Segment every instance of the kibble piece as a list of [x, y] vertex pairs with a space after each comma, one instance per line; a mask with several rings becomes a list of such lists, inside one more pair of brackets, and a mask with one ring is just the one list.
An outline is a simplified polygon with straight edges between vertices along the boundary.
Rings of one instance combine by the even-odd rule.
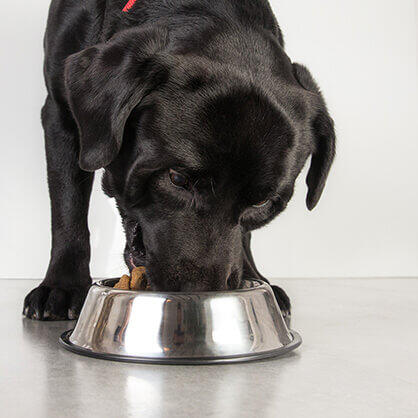
[[130, 277], [127, 275], [123, 275], [119, 281], [119, 282], [114, 285], [114, 287], [115, 289], [128, 290], [130, 289]]
[[146, 271], [145, 267], [141, 266], [133, 269], [131, 275], [130, 289], [133, 290], [145, 290], [147, 286], [147, 281], [145, 277], [145, 273]]

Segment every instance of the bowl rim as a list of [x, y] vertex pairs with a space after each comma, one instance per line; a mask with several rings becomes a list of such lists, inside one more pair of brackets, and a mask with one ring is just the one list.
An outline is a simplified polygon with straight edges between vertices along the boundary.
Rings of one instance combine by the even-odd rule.
[[234, 363], [242, 363], [252, 361], [262, 360], [281, 356], [294, 350], [302, 344], [302, 339], [299, 333], [291, 329], [288, 331], [292, 335], [292, 339], [289, 343], [275, 349], [258, 352], [229, 355], [211, 356], [166, 358], [162, 357], [146, 357], [129, 355], [113, 354], [102, 352], [97, 352], [92, 350], [75, 344], [70, 341], [70, 337], [74, 329], [71, 329], [62, 333], [59, 339], [60, 346], [73, 353], [104, 360], [109, 360], [118, 362], [137, 363], [151, 364], [172, 365], [208, 365]]
[[133, 294], [166, 296], [171, 295], [181, 296], [182, 295], [233, 295], [239, 293], [252, 291], [266, 289], [271, 290], [270, 284], [266, 281], [258, 279], [252, 278], [247, 278], [243, 281], [256, 282], [258, 285], [254, 287], [245, 288], [229, 290], [196, 291], [164, 291], [142, 290], [135, 290], [115, 289], [112, 287], [105, 284], [106, 282], [115, 280], [119, 280], [119, 278], [108, 278], [106, 279], [102, 279], [95, 281], [92, 285], [92, 287], [96, 287], [100, 289], [105, 290], [110, 293]]

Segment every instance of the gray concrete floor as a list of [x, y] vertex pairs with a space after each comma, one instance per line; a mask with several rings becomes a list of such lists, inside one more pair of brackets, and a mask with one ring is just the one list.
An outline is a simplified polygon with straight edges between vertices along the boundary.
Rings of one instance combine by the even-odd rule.
[[2, 337], [0, 351], [0, 415], [6, 417], [246, 417], [414, 417], [418, 417], [418, 279], [291, 279], [278, 281], [292, 297], [294, 307], [293, 328], [301, 333], [304, 342], [298, 350], [280, 358], [245, 364], [202, 366], [170, 366], [127, 364], [82, 357], [66, 351], [57, 345], [60, 332], [73, 327], [73, 322], [42, 323], [25, 319], [21, 316], [22, 301], [26, 293], [39, 282], [34, 280], [0, 280], [0, 329]]

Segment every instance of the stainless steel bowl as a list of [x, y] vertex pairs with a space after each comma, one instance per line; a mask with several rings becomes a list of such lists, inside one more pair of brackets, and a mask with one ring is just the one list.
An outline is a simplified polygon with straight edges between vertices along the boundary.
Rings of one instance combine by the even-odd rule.
[[137, 362], [183, 364], [200, 364], [247, 361], [280, 355], [296, 348], [301, 344], [301, 338], [297, 332], [289, 330], [282, 316], [271, 287], [262, 281], [246, 280], [243, 289], [227, 291], [199, 292], [175, 292], [129, 291], [112, 289], [116, 280], [103, 280], [94, 284], [90, 290], [75, 328], [64, 333], [60, 340], [65, 348], [79, 354], [113, 360]]

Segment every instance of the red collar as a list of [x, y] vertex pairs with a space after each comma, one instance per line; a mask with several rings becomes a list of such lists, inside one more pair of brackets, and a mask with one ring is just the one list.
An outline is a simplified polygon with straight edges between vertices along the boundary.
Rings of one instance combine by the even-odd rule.
[[127, 12], [133, 7], [137, 0], [129, 0], [125, 6], [122, 11], [125, 12]]

